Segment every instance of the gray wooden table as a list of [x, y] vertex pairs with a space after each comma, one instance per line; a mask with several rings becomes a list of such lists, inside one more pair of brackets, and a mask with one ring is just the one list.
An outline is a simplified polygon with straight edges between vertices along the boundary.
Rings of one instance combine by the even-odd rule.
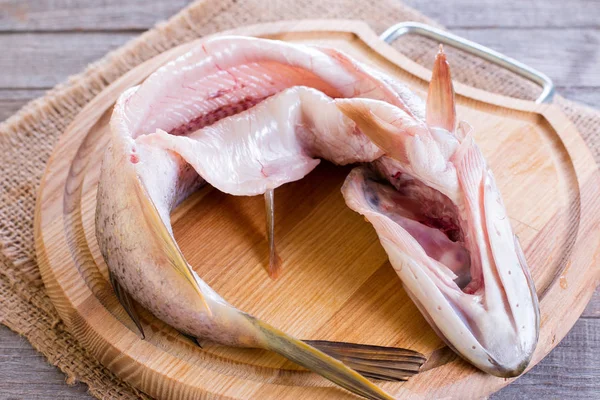
[[[48, 89], [81, 70], [88, 64], [174, 13], [187, 4], [186, 0], [0, 0], [0, 120], [4, 120], [28, 101], [41, 95]], [[559, 93], [600, 109], [600, 0], [535, 0], [527, 2], [519, 0], [440, 0], [429, 1], [404, 0], [410, 5], [443, 24], [454, 32], [500, 51], [548, 74], [557, 84]], [[510, 386], [493, 395], [493, 399], [600, 399], [600, 290], [597, 290], [592, 301], [567, 337], [538, 365]], [[0, 324], [0, 399], [91, 399], [82, 383], [69, 388], [65, 383], [63, 375], [52, 366], [23, 339]]]

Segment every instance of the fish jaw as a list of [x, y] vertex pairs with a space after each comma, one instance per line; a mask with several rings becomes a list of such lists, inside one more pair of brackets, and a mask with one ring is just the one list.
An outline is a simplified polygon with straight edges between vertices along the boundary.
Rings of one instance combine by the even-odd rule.
[[[485, 302], [486, 312], [496, 316], [485, 325], [481, 324], [486, 329], [485, 342], [496, 351], [489, 351], [494, 369], [501, 376], [507, 377], [520, 375], [527, 366], [535, 349], [539, 335], [540, 315], [537, 293], [518, 239], [513, 233], [505, 207], [491, 171], [486, 165], [480, 150], [471, 141], [461, 160], [455, 160], [460, 186], [464, 193], [465, 199], [463, 213], [471, 223], [464, 224], [468, 246], [476, 260], [480, 263], [480, 275], [471, 282], [464, 290], [469, 293], [485, 293]], [[503, 335], [497, 335], [498, 329], [506, 330]]]

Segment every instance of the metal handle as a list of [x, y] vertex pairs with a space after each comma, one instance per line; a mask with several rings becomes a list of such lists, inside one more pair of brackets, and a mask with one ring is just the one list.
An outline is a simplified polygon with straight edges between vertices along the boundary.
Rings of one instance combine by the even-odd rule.
[[504, 55], [491, 49], [466, 39], [428, 25], [416, 22], [402, 22], [391, 27], [381, 34], [380, 38], [386, 42], [391, 43], [398, 38], [406, 34], [412, 33], [420, 35], [454, 47], [503, 67], [517, 74], [538, 84], [543, 88], [542, 92], [535, 102], [538, 103], [550, 103], [554, 95], [554, 85], [551, 79], [546, 75], [518, 61]]

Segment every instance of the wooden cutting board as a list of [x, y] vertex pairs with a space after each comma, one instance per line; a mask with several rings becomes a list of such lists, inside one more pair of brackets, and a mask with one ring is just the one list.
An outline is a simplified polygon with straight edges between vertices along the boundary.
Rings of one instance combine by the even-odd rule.
[[[386, 390], [403, 398], [480, 398], [511, 382], [479, 372], [446, 348], [407, 297], [370, 224], [346, 207], [339, 189], [349, 169], [325, 164], [300, 181], [276, 190], [276, 235], [285, 270], [276, 282], [269, 279], [265, 271], [268, 259], [262, 197], [232, 197], [206, 187], [178, 207], [173, 216], [174, 235], [188, 260], [202, 278], [232, 304], [299, 338], [333, 340], [412, 348], [429, 356], [428, 369], [404, 383], [379, 383]], [[68, 328], [91, 353], [120, 377], [156, 398], [307, 399], [353, 398], [351, 394], [277, 356], [264, 351], [236, 349], [205, 343], [202, 350], [170, 327], [141, 310], [147, 338], [143, 341], [115, 298], [107, 279], [107, 268], [99, 252], [94, 233], [94, 215], [100, 160], [109, 135], [108, 122], [113, 104], [123, 90], [139, 83], [160, 65], [199, 43], [193, 42], [163, 53], [134, 69], [107, 88], [82, 110], [61, 138], [48, 164], [39, 192], [35, 221], [37, 254], [47, 291]], [[565, 336], [583, 310], [600, 278], [597, 257], [600, 243], [599, 212], [600, 181], [596, 164], [576, 129], [557, 107], [508, 98], [456, 84], [459, 117], [475, 126], [477, 140], [495, 175], [515, 230], [525, 250], [541, 301], [541, 334], [532, 365], [538, 362]], [[363, 23], [355, 21], [304, 21], [275, 23], [242, 28], [230, 33], [259, 36], [299, 43], [316, 43], [340, 49], [389, 73], [424, 95], [430, 72], [393, 50]]]

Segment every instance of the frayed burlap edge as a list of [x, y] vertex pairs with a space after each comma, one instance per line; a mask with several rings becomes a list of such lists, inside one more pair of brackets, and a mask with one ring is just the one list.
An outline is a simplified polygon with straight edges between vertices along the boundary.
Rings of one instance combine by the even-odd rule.
[[[360, 2], [341, 0], [331, 3], [317, 1], [203, 0], [192, 4], [165, 23], [159, 25], [89, 66], [86, 70], [54, 88], [43, 97], [29, 103], [13, 116], [0, 125], [0, 145], [2, 180], [0, 195], [0, 322], [22, 335], [53, 364], [66, 374], [68, 384], [80, 381], [88, 385], [90, 393], [99, 398], [135, 399], [148, 397], [121, 380], [97, 362], [73, 337], [66, 329], [45, 292], [38, 270], [33, 241], [33, 220], [36, 192], [47, 160], [59, 136], [85, 105], [108, 85], [133, 67], [161, 52], [187, 41], [212, 33], [250, 24], [288, 19], [317, 18], [335, 18], [365, 20], [377, 33], [400, 20], [415, 20], [432, 24], [436, 24], [412, 9], [396, 1]], [[450, 50], [455, 78], [469, 85], [515, 97], [533, 99], [540, 90], [536, 86], [509, 73], [475, 58]], [[600, 115], [597, 111], [557, 97], [556, 102], [573, 121], [590, 147], [597, 161], [600, 157], [597, 129], [600, 125]], [[394, 44], [399, 50], [426, 67], [431, 67], [435, 46], [425, 39], [413, 38]]]

